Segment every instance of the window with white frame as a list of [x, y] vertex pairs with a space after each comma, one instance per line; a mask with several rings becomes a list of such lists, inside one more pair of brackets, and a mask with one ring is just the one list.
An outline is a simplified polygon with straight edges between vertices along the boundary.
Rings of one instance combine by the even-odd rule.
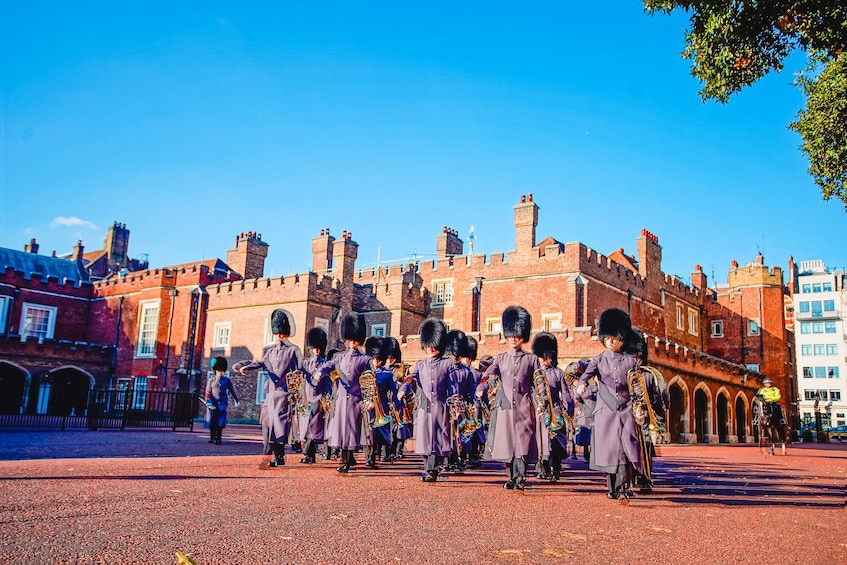
[[57, 308], [53, 306], [48, 306], [24, 302], [22, 308], [21, 318], [22, 322], [21, 339], [25, 340], [29, 337], [33, 337], [39, 340], [48, 339], [52, 339], [54, 336]]
[[835, 301], [833, 300], [824, 300], [823, 303], [823, 311], [826, 312], [834, 312], [835, 310]]
[[801, 292], [804, 293], [811, 293], [811, 285], [809, 284], [803, 284], [801, 288]]
[[441, 304], [452, 302], [452, 295], [453, 291], [452, 280], [433, 281], [434, 291], [434, 304]]
[[823, 356], [824, 354], [825, 349], [823, 344], [814, 344], [813, 347], [814, 355], [817, 356]]
[[154, 357], [156, 348], [159, 311], [160, 302], [156, 301], [144, 301], [140, 303], [139, 328], [138, 340], [136, 352], [136, 357]]
[[830, 393], [830, 399], [833, 401], [840, 401], [841, 399], [841, 394], [840, 390], [830, 390], [829, 395]]
[[814, 369], [815, 374], [815, 378], [819, 378], [823, 379], [827, 377], [826, 367], [815, 366]]
[[829, 378], [838, 378], [839, 376], [839, 367], [835, 366], [831, 366], [827, 368], [827, 373]]
[[748, 322], [748, 333], [747, 331], [748, 336], [756, 336], [760, 335], [760, 329], [758, 321], [754, 319], [749, 319]]
[[723, 320], [713, 320], [711, 323], [711, 337], [724, 337], [724, 325]]
[[136, 376], [134, 380], [134, 384], [132, 402], [132, 407], [136, 409], [142, 409], [146, 407], [147, 388], [148, 382], [148, 377], [144, 376]]
[[8, 317], [8, 313], [10, 309], [11, 301], [12, 301], [11, 297], [4, 296], [0, 296], [0, 334], [4, 334], [6, 332]]
[[[835, 321], [829, 321], [824, 323], [825, 331], [825, 333], [836, 333], [836, 325]], [[817, 333], [821, 333], [819, 332], [814, 332]]]
[[385, 337], [386, 335], [386, 331], [387, 325], [384, 323], [380, 324], [372, 324], [370, 336]]
[[811, 332], [811, 323], [807, 322], [801, 322], [800, 327], [800, 333], [803, 334], [810, 334]]
[[812, 286], [812, 292], [815, 293], [820, 293], [821, 291], [821, 283], [813, 283]]
[[501, 333], [501, 318], [487, 318], [486, 321], [486, 333]]
[[812, 355], [812, 345], [808, 344], [804, 344], [802, 345], [801, 346], [801, 355], [808, 356]]
[[213, 347], [220, 349], [229, 347], [230, 343], [231, 327], [231, 322], [219, 322], [214, 325], [214, 336]]
[[826, 347], [826, 355], [829, 356], [837, 356], [838, 354], [838, 348], [837, 344], [827, 344]]
[[554, 314], [542, 314], [542, 320], [544, 331], [550, 332], [551, 331], [557, 330], [562, 328], [561, 323], [561, 313]]
[[677, 305], [676, 308], [677, 324], [677, 328], [681, 330], [685, 330], [685, 326], [684, 311], [682, 305]]
[[689, 308], [688, 311], [688, 332], [693, 335], [699, 335], [699, 314], [696, 310]]
[[832, 283], [822, 283], [822, 288], [823, 292], [831, 292], [833, 288], [832, 285]]
[[802, 367], [802, 372], [803, 378], [813, 378], [813, 368], [811, 367]]

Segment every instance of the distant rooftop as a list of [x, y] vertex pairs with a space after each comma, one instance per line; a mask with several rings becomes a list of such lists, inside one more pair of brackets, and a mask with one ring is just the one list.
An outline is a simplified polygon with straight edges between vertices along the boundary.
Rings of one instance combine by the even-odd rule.
[[61, 282], [65, 281], [84, 282], [90, 281], [87, 272], [75, 261], [52, 256], [46, 256], [35, 253], [14, 250], [0, 247], [0, 270], [4, 271], [10, 267], [17, 271], [22, 272], [26, 278], [30, 278], [33, 274], [40, 274], [42, 278], [55, 277]]

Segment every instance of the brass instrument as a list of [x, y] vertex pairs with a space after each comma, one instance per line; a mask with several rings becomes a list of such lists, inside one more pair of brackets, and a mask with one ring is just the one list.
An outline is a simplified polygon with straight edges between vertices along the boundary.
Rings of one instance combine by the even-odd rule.
[[464, 413], [466, 412], [467, 404], [463, 397], [459, 394], [455, 394], [450, 396], [446, 399], [446, 403], [450, 411], [450, 418], [452, 435], [456, 445], [457, 453], [461, 454], [462, 452], [458, 429], [458, 422]]
[[362, 393], [362, 399], [361, 408], [363, 412], [369, 412], [372, 408], [375, 414], [372, 426], [375, 428], [384, 426], [392, 421], [391, 416], [385, 414], [379, 394], [375, 374], [370, 370], [366, 370], [359, 376], [359, 382]]
[[459, 425], [459, 432], [462, 436], [463, 440], [467, 441], [482, 425], [481, 421], [479, 420], [477, 410], [474, 403], [466, 403], [466, 405], [464, 417]]
[[659, 440], [653, 443], [662, 443], [665, 437], [666, 431], [664, 421], [656, 415], [645, 379], [644, 372], [650, 373], [653, 377], [656, 386], [661, 390], [664, 384], [664, 380], [661, 374], [657, 369], [645, 365], [633, 368], [627, 374], [627, 382], [630, 395], [632, 399], [632, 408], [636, 423], [641, 426], [646, 425], [651, 436]]
[[[414, 415], [417, 405], [417, 383], [412, 379], [410, 394], [404, 395], [403, 402], [404, 404], [402, 416], [402, 424], [411, 426], [414, 421]], [[407, 364], [399, 364], [403, 367], [397, 367], [402, 369], [402, 376], [400, 381], [406, 380], [413, 368]], [[396, 379], [398, 373], [396, 371], [399, 369], [395, 369], [395, 377]]]
[[392, 391], [388, 391], [388, 396], [389, 414], [393, 421], [395, 421], [399, 427], [403, 427], [405, 424], [401, 417], [394, 401], [393, 395]]
[[340, 374], [338, 370], [337, 369], [331, 371], [330, 376], [331, 382], [334, 383], [340, 378]]
[[500, 386], [500, 381], [499, 376], [491, 374], [488, 378], [488, 388], [487, 392], [488, 404], [489, 409], [493, 409], [498, 391]]
[[543, 416], [543, 424], [552, 432], [556, 432], [565, 426], [565, 420], [562, 415], [562, 410], [555, 406], [553, 400], [548, 378], [545, 369], [540, 368], [535, 371], [533, 376], [534, 392], [539, 416]]
[[294, 370], [287, 373], [285, 376], [288, 392], [289, 410], [303, 412], [303, 404], [305, 397], [303, 388], [304, 384], [305, 376], [304, 372], [299, 370]]

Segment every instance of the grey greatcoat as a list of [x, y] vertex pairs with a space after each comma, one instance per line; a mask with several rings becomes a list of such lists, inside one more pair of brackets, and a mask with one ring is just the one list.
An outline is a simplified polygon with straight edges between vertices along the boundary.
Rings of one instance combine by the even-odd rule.
[[483, 375], [483, 380], [477, 388], [477, 394], [481, 393], [485, 399], [489, 387], [496, 376], [499, 381], [499, 386], [491, 412], [491, 420], [484, 453], [484, 458], [508, 463], [517, 458], [523, 458], [526, 463], [532, 464], [538, 462], [538, 447], [536, 437], [536, 412], [532, 397], [534, 372], [541, 367], [539, 358], [535, 355], [521, 350], [512, 349], [497, 355], [493, 363], [488, 367]]
[[290, 435], [291, 427], [288, 393], [286, 376], [289, 372], [300, 369], [300, 351], [298, 347], [286, 342], [282, 342], [267, 350], [261, 364], [248, 364], [246, 368], [264, 367], [267, 372], [270, 381], [261, 414], [261, 424], [269, 429], [271, 441], [275, 443], [285, 443]]
[[590, 468], [607, 473], [617, 473], [625, 463], [631, 463], [638, 473], [642, 473], [641, 452], [637, 427], [633, 414], [627, 379], [627, 372], [636, 366], [637, 361], [633, 355], [606, 350], [592, 359], [579, 381], [581, 386], [586, 386], [590, 378], [597, 377], [598, 383], [597, 398], [593, 415], [594, 421], [590, 459]]
[[310, 439], [318, 443], [323, 443], [325, 436], [325, 419], [320, 404], [322, 396], [331, 392], [331, 382], [329, 377], [325, 377], [316, 369], [326, 361], [323, 357], [311, 357], [303, 361], [303, 370], [305, 374], [303, 391], [304, 397], [303, 409], [299, 414], [299, 428], [304, 440]]
[[347, 350], [321, 365], [318, 370], [323, 378], [329, 379], [333, 371], [338, 370], [337, 390], [335, 400], [334, 417], [329, 421], [327, 433], [329, 445], [334, 448], [353, 450], [359, 449], [362, 445], [362, 416], [361, 403], [362, 399], [359, 381], [360, 375], [367, 370], [371, 370], [371, 357], [362, 353], [358, 348], [352, 348]]
[[411, 394], [413, 389], [413, 381], [417, 386], [416, 406], [414, 423], [415, 453], [423, 455], [449, 456], [451, 450], [451, 428], [449, 410], [446, 401], [451, 392], [451, 385], [455, 385], [457, 379], [453, 360], [443, 357], [428, 357], [418, 361], [404, 381], [397, 393], [405, 396]]

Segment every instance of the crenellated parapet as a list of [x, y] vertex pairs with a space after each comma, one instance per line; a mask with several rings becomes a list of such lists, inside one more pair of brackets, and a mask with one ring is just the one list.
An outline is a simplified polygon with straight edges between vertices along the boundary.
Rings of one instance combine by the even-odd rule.
[[76, 279], [64, 278], [60, 279], [56, 276], [47, 275], [37, 272], [24, 272], [8, 266], [0, 279], [3, 284], [18, 288], [38, 288], [39, 291], [52, 292], [74, 296], [80, 296], [82, 297], [90, 295], [93, 283]]

